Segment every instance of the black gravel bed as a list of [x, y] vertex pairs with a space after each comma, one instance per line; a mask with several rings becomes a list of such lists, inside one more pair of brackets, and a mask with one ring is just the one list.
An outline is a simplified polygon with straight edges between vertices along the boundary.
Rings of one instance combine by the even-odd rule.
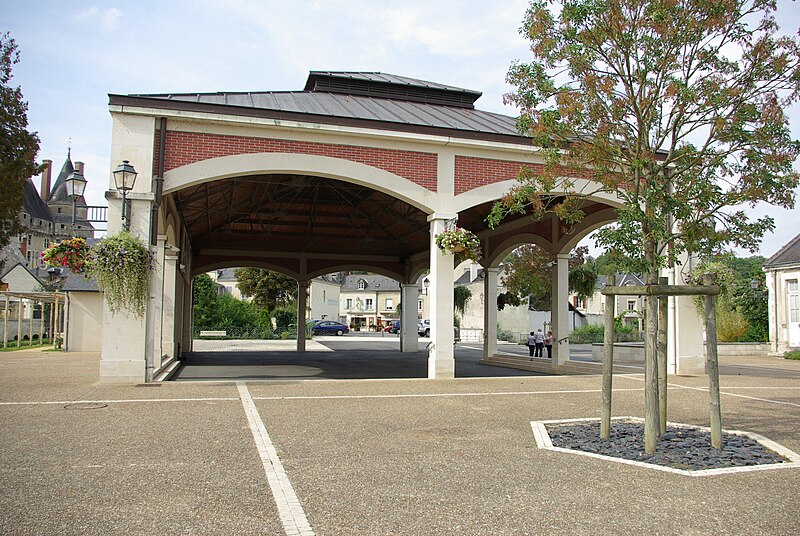
[[553, 446], [628, 460], [638, 461], [685, 470], [699, 470], [783, 463], [787, 460], [749, 437], [723, 431], [723, 449], [712, 449], [710, 431], [693, 427], [669, 426], [657, 443], [656, 453], [649, 455], [644, 452], [644, 423], [639, 421], [612, 420], [610, 439], [600, 439], [600, 422], [577, 422], [545, 425]]

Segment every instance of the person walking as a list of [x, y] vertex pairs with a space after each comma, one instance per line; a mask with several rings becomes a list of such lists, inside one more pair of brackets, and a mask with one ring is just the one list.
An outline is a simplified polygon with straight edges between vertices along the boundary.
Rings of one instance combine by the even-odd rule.
[[545, 337], [543, 342], [545, 347], [547, 351], [547, 358], [552, 360], [552, 350], [554, 337], [552, 331], [548, 331]]
[[527, 345], [529, 349], [529, 357], [533, 357], [534, 355], [534, 351], [536, 343], [535, 333], [532, 330], [529, 335], [527, 341]]
[[534, 357], [543, 357], [544, 335], [541, 328], [535, 332], [534, 336], [535, 346]]

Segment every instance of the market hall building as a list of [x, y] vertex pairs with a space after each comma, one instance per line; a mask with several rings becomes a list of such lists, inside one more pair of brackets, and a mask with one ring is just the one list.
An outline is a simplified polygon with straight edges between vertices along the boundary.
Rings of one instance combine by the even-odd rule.
[[[455, 221], [481, 238], [484, 268], [484, 359], [496, 354], [498, 266], [506, 255], [521, 244], [542, 246], [554, 263], [552, 283], [552, 327], [556, 340], [553, 359], [556, 366], [568, 364], [568, 258], [576, 243], [599, 227], [613, 221], [618, 200], [604, 193], [589, 200], [582, 223], [568, 229], [551, 214], [537, 221], [526, 215], [511, 216], [493, 230], [484, 223], [491, 206], [511, 188], [521, 167], [541, 167], [542, 158], [530, 138], [518, 134], [515, 118], [474, 108], [480, 92], [399, 76], [370, 72], [311, 72], [303, 91], [175, 94], [109, 95], [113, 124], [111, 166], [127, 160], [140, 175], [128, 196], [131, 232], [154, 245], [158, 265], [151, 287], [151, 301], [143, 319], [104, 310], [100, 377], [103, 382], [145, 382], [192, 347], [191, 278], [214, 269], [243, 266], [263, 267], [291, 276], [299, 282], [298, 325], [305, 325], [308, 280], [319, 275], [346, 270], [364, 270], [391, 277], [401, 284], [401, 303], [416, 303], [419, 277], [428, 270], [431, 319], [428, 371], [429, 378], [454, 378], [453, 323], [454, 257], [436, 248], [435, 236]], [[703, 348], [698, 318], [690, 299], [670, 299], [670, 372], [694, 373], [703, 371]], [[417, 353], [416, 309], [402, 308], [401, 350]], [[109, 234], [121, 229], [122, 199], [109, 178]], [[588, 175], [573, 178], [577, 188], [590, 185]], [[305, 338], [297, 337], [297, 352], [305, 351]]]

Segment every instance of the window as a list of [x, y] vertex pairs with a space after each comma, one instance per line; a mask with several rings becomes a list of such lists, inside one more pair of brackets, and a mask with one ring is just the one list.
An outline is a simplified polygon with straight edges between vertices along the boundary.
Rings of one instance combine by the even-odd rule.
[[798, 293], [798, 280], [787, 280], [786, 282], [787, 300], [789, 316], [789, 322], [800, 322], [800, 293]]
[[393, 299], [389, 298], [388, 297], [385, 301], [385, 310], [389, 311], [393, 310]]
[[627, 303], [627, 310], [630, 311], [635, 311], [636, 309], [636, 300], [628, 300]]
[[366, 288], [366, 281], [362, 279], [361, 281], [360, 279], [357, 286], [358, 290], [365, 290]]
[[353, 299], [351, 298], [347, 298], [346, 301], [346, 308], [347, 310], [351, 310], [353, 307]]
[[423, 309], [423, 302], [422, 300], [418, 300], [418, 311], [422, 311]]
[[369, 298], [368, 297], [365, 301], [366, 306], [366, 310], [373, 310], [373, 299]]

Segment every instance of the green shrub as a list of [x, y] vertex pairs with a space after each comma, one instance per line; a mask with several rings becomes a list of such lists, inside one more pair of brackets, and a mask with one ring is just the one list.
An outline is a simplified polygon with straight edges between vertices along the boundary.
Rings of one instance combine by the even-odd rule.
[[597, 324], [589, 324], [575, 329], [569, 336], [570, 343], [578, 344], [601, 343], [604, 339], [604, 326]]
[[785, 359], [800, 360], [800, 350], [793, 350], [785, 353], [784, 356]]

